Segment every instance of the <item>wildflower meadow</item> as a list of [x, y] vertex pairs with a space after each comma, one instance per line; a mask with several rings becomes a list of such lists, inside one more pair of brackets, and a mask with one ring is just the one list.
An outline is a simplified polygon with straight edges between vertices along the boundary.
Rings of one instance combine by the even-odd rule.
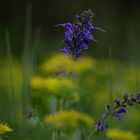
[[[42, 31], [48, 39], [47, 42], [43, 40], [44, 35], [41, 35], [41, 29], [34, 30], [35, 25], [32, 25], [33, 17], [34, 4], [29, 3], [24, 7], [25, 11], [24, 12], [25, 16], [24, 23], [20, 24], [16, 22], [12, 28], [1, 27], [0, 46], [0, 131], [0, 140], [85, 140], [140, 140], [140, 80], [139, 50], [135, 50], [139, 44], [134, 43], [134, 32], [126, 33], [130, 35], [127, 40], [129, 48], [125, 53], [121, 53], [122, 49], [118, 49], [118, 54], [113, 46], [103, 47], [96, 47], [97, 44], [108, 38], [112, 28], [100, 21], [96, 22], [96, 18], [98, 14], [96, 16], [96, 10], [89, 6], [76, 11], [76, 9], [70, 12], [68, 18], [58, 18], [62, 13], [58, 11], [57, 16], [56, 15], [57, 21], [51, 25], [52, 30], [48, 33]], [[52, 40], [48, 37], [56, 38], [55, 35], [60, 31], [59, 38]], [[104, 46], [108, 45], [107, 41], [104, 41]], [[51, 14], [49, 13], [48, 19], [51, 18]], [[23, 29], [23, 34], [18, 33]], [[119, 40], [114, 35], [116, 42]], [[18, 51], [17, 46], [22, 46]], [[98, 53], [104, 54], [104, 56], [98, 55]], [[110, 36], [109, 40], [114, 38]], [[100, 16], [103, 14], [101, 10]], [[104, 19], [101, 21], [108, 20], [109, 19]], [[98, 8], [99, 4], [95, 9]], [[18, 31], [18, 26], [20, 27]]]

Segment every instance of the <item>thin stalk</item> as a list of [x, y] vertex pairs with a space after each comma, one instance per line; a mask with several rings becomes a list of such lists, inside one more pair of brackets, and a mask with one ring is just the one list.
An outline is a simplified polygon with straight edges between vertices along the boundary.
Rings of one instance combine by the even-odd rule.
[[54, 131], [52, 135], [52, 140], [58, 140], [58, 131]]
[[26, 17], [25, 22], [25, 32], [24, 47], [22, 59], [23, 59], [23, 79], [24, 77], [23, 82], [23, 98], [22, 96], [23, 102], [22, 101], [23, 105], [23, 109], [24, 108], [28, 107], [30, 102], [29, 87], [29, 82], [31, 75], [32, 66], [30, 56], [30, 47], [31, 49], [30, 43], [31, 27], [31, 13], [32, 7], [30, 3], [27, 7]]
[[113, 94], [113, 90], [112, 81], [113, 83], [112, 78], [112, 47], [110, 47], [109, 50], [109, 103], [111, 107], [113, 103], [113, 97], [112, 92]]
[[32, 54], [33, 70], [35, 71], [37, 66], [37, 55], [39, 43], [40, 35], [40, 29], [37, 29], [35, 35], [34, 42], [33, 40]]
[[5, 32], [5, 40], [6, 44], [7, 58], [8, 58], [7, 62], [9, 70], [9, 77], [8, 75], [9, 79], [8, 82], [9, 80], [9, 84], [8, 88], [9, 86], [8, 90], [9, 88], [9, 92], [10, 104], [9, 102], [10, 107], [9, 108], [13, 118], [14, 125], [16, 125], [16, 110], [15, 99], [13, 87], [13, 78], [14, 80], [13, 75], [13, 69], [12, 71], [13, 67], [13, 61], [11, 49], [10, 39], [10, 35], [8, 30], [6, 31]]
[[[66, 98], [62, 99], [56, 99], [56, 112], [59, 111], [63, 111], [65, 108], [66, 102]], [[62, 131], [61, 129], [57, 129], [57, 130], [53, 132], [53, 140], [58, 140], [61, 135]]]
[[95, 128], [88, 137], [87, 140], [89, 140], [94, 137], [95, 137], [95, 136], [97, 132], [97, 130]]

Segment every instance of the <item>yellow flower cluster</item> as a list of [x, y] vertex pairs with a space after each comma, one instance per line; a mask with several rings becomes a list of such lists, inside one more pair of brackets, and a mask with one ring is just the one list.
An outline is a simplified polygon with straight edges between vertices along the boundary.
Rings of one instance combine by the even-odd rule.
[[63, 111], [57, 112], [57, 113], [53, 115], [49, 115], [45, 116], [44, 121], [44, 122], [46, 125], [50, 125], [54, 127], [55, 128], [68, 129], [72, 128], [76, 128], [84, 126], [93, 126], [94, 122], [94, 121], [91, 117], [84, 113], [79, 112], [71, 110], [72, 111]]
[[138, 137], [133, 133], [129, 131], [124, 131], [116, 129], [111, 129], [111, 128], [107, 130], [106, 133], [107, 137], [114, 140], [138, 140]]
[[52, 58], [47, 61], [46, 61], [41, 65], [40, 69], [42, 73], [53, 73], [58, 71], [61, 70], [68, 72], [75, 72], [79, 74], [80, 73], [82, 73], [88, 70], [94, 69], [92, 68], [95, 66], [95, 62], [94, 60], [90, 58], [86, 58], [78, 61], [74, 61], [70, 58], [65, 56], [66, 55], [60, 54], [57, 55], [54, 55]]
[[72, 82], [72, 80], [66, 78], [50, 77], [46, 78], [38, 77], [34, 77], [34, 79], [33, 77], [31, 81], [30, 85], [31, 83], [31, 88], [34, 90], [46, 90], [54, 94], [63, 95], [61, 94], [66, 94], [68, 91], [68, 93], [73, 91], [76, 87], [76, 84]]
[[2, 134], [8, 132], [12, 132], [14, 130], [7, 125], [8, 124], [4, 124], [0, 123], [0, 134]]

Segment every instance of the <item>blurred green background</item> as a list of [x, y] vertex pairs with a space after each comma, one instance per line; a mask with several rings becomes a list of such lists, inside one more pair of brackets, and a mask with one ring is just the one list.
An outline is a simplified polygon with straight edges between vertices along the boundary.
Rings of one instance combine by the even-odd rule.
[[[54, 77], [53, 72], [47, 71], [47, 74], [41, 74], [40, 67], [44, 61], [49, 65], [50, 65], [49, 61], [53, 56], [55, 60], [55, 55], [60, 53], [59, 49], [65, 46], [63, 42], [64, 35], [64, 31], [53, 26], [57, 24], [68, 22], [72, 22], [75, 14], [79, 14], [86, 9], [91, 9], [95, 14], [94, 21], [94, 25], [103, 29], [107, 32], [95, 31], [94, 38], [99, 41], [89, 43], [89, 48], [84, 55], [91, 58], [94, 64], [91, 69], [88, 69], [82, 73], [78, 73], [78, 91], [80, 94], [80, 101], [72, 106], [75, 110], [84, 112], [94, 118], [94, 120], [98, 120], [99, 116], [103, 113], [105, 104], [110, 102], [111, 95], [113, 99], [122, 98], [123, 94], [127, 92], [133, 94], [140, 91], [140, 62], [139, 64], [140, 57], [140, 38], [139, 34], [140, 30], [140, 1], [136, 0], [82, 0], [84, 1], [76, 0], [67, 1], [61, 0], [62, 1], [50, 0], [34, 0], [30, 1], [26, 0], [7, 0], [3, 1], [0, 1], [0, 123], [7, 123], [15, 130], [12, 132], [1, 137], [4, 139], [15, 140], [20, 139], [27, 140], [50, 139], [51, 130], [50, 129], [38, 124], [37, 125], [24, 117], [24, 110], [31, 107], [31, 108], [35, 109], [41, 121], [44, 115], [50, 113], [48, 98], [44, 106], [44, 101], [36, 96], [34, 97], [32, 93], [34, 93], [30, 86], [30, 81], [32, 77], [40, 75], [43, 77]], [[131, 131], [140, 137], [139, 129], [140, 119], [139, 120], [140, 112], [140, 106], [136, 106], [129, 109], [130, 115], [125, 115], [125, 119], [122, 123], [114, 119], [108, 122], [110, 127]], [[96, 139], [105, 139], [104, 132], [103, 136]]]
[[68, 1], [60, 0], [62, 1], [48, 0], [44, 0], [40, 1], [36, 0], [30, 1], [26, 0], [26, 1], [21, 0], [15, 1], [6, 0], [0, 2], [0, 15], [1, 23], [0, 21], [1, 31], [1, 52], [3, 55], [5, 51], [3, 35], [5, 30], [7, 29], [10, 31], [12, 40], [12, 49], [13, 53], [18, 55], [22, 54], [23, 50], [23, 44], [25, 32], [25, 26], [27, 15], [26, 17], [27, 9], [27, 5], [30, 4], [31, 8], [31, 15], [27, 14], [30, 16], [30, 21], [31, 29], [30, 31], [33, 36], [31, 38], [31, 43], [37, 33], [43, 43], [40, 46], [40, 51], [44, 52], [43, 49], [49, 50], [53, 50], [53, 48], [57, 48], [56, 50], [63, 46], [62, 42], [63, 38], [63, 31], [58, 29], [54, 28], [54, 25], [67, 22], [72, 21], [75, 14], [79, 14], [85, 9], [91, 9], [95, 13], [94, 24], [97, 26], [106, 30], [106, 34], [99, 31], [95, 32], [95, 39], [99, 41], [91, 43], [91, 51], [89, 51], [90, 55], [98, 57], [108, 57], [108, 48], [111, 47], [113, 48], [113, 57], [125, 60], [126, 62], [132, 54], [136, 53], [139, 48], [138, 43], [139, 45], [139, 37], [140, 27], [139, 29], [140, 21], [140, 14], [139, 16], [140, 11], [139, 6], [140, 8], [140, 2], [136, 0], [130, 1], [132, 0], [107, 0], [109, 1], [101, 0], [92, 0], [94, 1], [88, 0], [83, 1], [77, 0]]

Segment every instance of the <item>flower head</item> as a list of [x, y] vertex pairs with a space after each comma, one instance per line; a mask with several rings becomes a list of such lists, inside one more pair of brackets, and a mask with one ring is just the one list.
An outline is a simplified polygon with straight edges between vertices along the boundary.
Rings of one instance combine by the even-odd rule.
[[12, 132], [14, 130], [7, 125], [8, 124], [4, 124], [0, 123], [0, 134], [2, 134], [8, 132]]
[[48, 125], [49, 125], [55, 128], [60, 128], [64, 130], [65, 128], [65, 130], [73, 128], [77, 128], [85, 126], [87, 127], [89, 126], [93, 126], [94, 122], [94, 121], [91, 117], [84, 113], [75, 111], [73, 110], [68, 111], [66, 110], [62, 110], [64, 111], [56, 112], [57, 113], [53, 115], [49, 115], [45, 116], [44, 121], [45, 124]]
[[47, 93], [52, 93], [49, 95], [53, 94], [51, 95], [55, 95], [55, 96], [60, 98], [61, 97], [65, 96], [69, 93], [74, 92], [76, 90], [77, 86], [78, 85], [74, 84], [72, 80], [64, 77], [60, 78], [56, 77], [52, 77], [44, 78], [40, 76], [36, 76], [38, 77], [33, 77], [31, 80], [31, 84], [30, 82], [31, 87], [34, 91], [43, 90], [43, 91], [47, 91]]
[[80, 74], [84, 74], [86, 72], [90, 71], [95, 67], [96, 63], [96, 61], [91, 58], [87, 57], [87, 58], [80, 59], [79, 61], [74, 61], [69, 57], [65, 57], [65, 55], [63, 54], [57, 54], [53, 56], [48, 60], [46, 60], [41, 64], [40, 69], [40, 70], [43, 75], [54, 74], [57, 76], [61, 75], [62, 76], [67, 77], [67, 76], [72, 74], [73, 73], [80, 75]]
[[88, 43], [92, 40], [94, 40], [94, 38], [92, 34], [92, 30], [93, 31], [100, 28], [96, 28], [93, 24], [93, 22], [92, 18], [94, 17], [94, 13], [89, 9], [87, 10], [85, 10], [80, 16], [78, 15], [75, 16], [75, 21], [73, 23], [69, 23], [59, 24], [56, 26], [60, 26], [66, 29], [64, 40], [64, 41], [67, 45], [68, 46], [63, 49], [60, 50], [62, 51], [67, 55], [71, 52], [73, 56], [73, 57], [77, 59], [82, 52], [87, 49], [88, 49]]

